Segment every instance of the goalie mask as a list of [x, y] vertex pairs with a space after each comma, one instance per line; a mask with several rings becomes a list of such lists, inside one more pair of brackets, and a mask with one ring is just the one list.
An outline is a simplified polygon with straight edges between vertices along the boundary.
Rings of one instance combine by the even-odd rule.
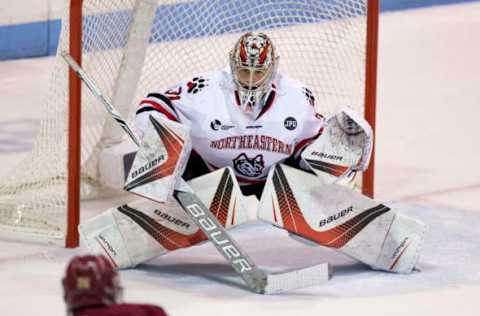
[[272, 81], [276, 74], [276, 70], [278, 61], [274, 47], [269, 37], [263, 33], [246, 33], [238, 40], [230, 54], [230, 63], [233, 80], [237, 88], [241, 109], [249, 116], [255, 119], [262, 109], [265, 104], [268, 93], [270, 90]]
[[105, 306], [117, 303], [121, 299], [122, 289], [120, 285], [118, 274], [113, 268], [112, 264], [103, 256], [98, 256], [89, 255], [85, 256], [77, 256], [72, 259], [67, 267], [63, 281], [64, 298], [68, 311], [91, 306]]

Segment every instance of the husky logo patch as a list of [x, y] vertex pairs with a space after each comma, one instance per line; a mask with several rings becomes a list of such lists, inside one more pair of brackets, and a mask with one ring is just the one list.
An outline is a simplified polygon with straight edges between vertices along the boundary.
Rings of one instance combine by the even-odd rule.
[[263, 155], [260, 154], [253, 158], [248, 158], [244, 152], [237, 157], [233, 161], [234, 169], [240, 174], [249, 177], [256, 177], [262, 174], [264, 168], [264, 164]]

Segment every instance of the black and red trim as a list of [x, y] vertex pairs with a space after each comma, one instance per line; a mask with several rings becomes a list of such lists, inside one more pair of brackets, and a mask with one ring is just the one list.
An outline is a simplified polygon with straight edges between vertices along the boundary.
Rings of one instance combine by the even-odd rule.
[[199, 228], [194, 234], [183, 234], [169, 228], [156, 221], [156, 220], [145, 214], [127, 205], [122, 205], [116, 209], [130, 218], [141, 227], [160, 244], [166, 249], [170, 251], [191, 246], [207, 239], [203, 233]]
[[166, 96], [162, 94], [158, 93], [149, 93], [147, 97], [140, 102], [140, 108], [136, 111], [136, 115], [145, 112], [152, 111], [156, 111], [161, 113], [165, 115], [169, 119], [174, 121], [178, 121], [178, 114], [175, 109], [170, 99]]
[[315, 169], [332, 175], [338, 177], [342, 176], [349, 168], [350, 167], [338, 165], [321, 161], [314, 160], [310, 159], [306, 159], [306, 161], [309, 165], [311, 167]]
[[172, 114], [172, 113], [167, 110], [160, 104], [156, 102], [149, 100], [143, 100], [140, 104], [141, 108], [140, 109], [136, 111], [136, 116], [137, 115], [144, 112], [153, 111], [159, 112], [163, 114], [170, 120], [174, 121], [178, 121], [178, 118]]
[[[167, 227], [158, 222], [153, 218], [127, 205], [123, 205], [116, 209], [130, 218], [167, 250], [171, 251], [176, 249], [189, 247], [202, 241], [207, 239], [204, 233], [199, 229], [195, 232], [191, 234], [183, 234]], [[225, 170], [217, 187], [217, 189], [209, 208], [212, 213], [218, 220], [223, 227], [226, 227], [229, 207], [232, 199], [233, 187], [233, 181], [228, 170]], [[234, 224], [234, 214], [230, 223]], [[236, 201], [235, 197], [233, 209], [235, 209]]]
[[309, 145], [317, 139], [323, 133], [324, 129], [323, 125], [314, 136], [304, 139], [297, 143], [294, 148], [293, 155], [296, 157]]
[[321, 245], [336, 248], [341, 248], [360, 232], [364, 228], [375, 219], [386, 212], [391, 210], [384, 205], [380, 204], [372, 208], [366, 210], [345, 222], [325, 231], [320, 232], [312, 229], [305, 219], [296, 200], [291, 188], [281, 167], [277, 165], [272, 179], [280, 208], [280, 212], [284, 228], [289, 231], [316, 242]]
[[142, 185], [146, 184], [173, 174], [182, 150], [184, 142], [180, 137], [167, 127], [162, 126], [161, 124], [152, 117], [149, 118], [161, 139], [166, 149], [168, 158], [163, 163], [152, 170], [144, 174], [136, 179], [125, 185], [124, 189], [128, 191]]
[[228, 212], [228, 208], [231, 200], [233, 189], [233, 181], [228, 170], [225, 170], [223, 173], [210, 207], [210, 210], [225, 228], [227, 220]]
[[160, 93], [151, 93], [147, 95], [147, 98], [155, 98], [160, 100], [166, 105], [176, 114], [176, 111], [171, 100], [173, 100], [169, 97]]

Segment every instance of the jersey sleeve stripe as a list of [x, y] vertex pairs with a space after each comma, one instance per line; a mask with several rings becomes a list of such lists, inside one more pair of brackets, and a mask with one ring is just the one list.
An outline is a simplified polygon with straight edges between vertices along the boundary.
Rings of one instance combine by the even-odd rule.
[[155, 98], [162, 101], [163, 101], [164, 105], [165, 103], [176, 115], [176, 111], [170, 99], [166, 96], [162, 94], [158, 93], [151, 93], [147, 95], [147, 98]]
[[317, 134], [312, 137], [301, 140], [295, 147], [293, 153], [294, 157], [296, 158], [303, 149], [310, 144], [316, 139], [323, 133], [323, 127], [320, 129]]
[[[159, 104], [152, 101], [145, 100], [141, 102], [142, 107], [136, 111], [136, 115], [141, 114], [139, 113], [150, 111], [154, 111], [159, 112], [163, 114], [169, 119], [174, 121], [178, 121], [178, 118], [174, 115], [168, 111], [166, 110], [161, 106]], [[145, 106], [143, 105], [148, 104], [152, 106]]]
[[176, 112], [171, 108], [162, 102], [157, 100], [151, 99], [143, 99], [142, 101], [141, 99], [140, 106], [141, 106], [145, 104], [148, 104], [155, 107], [160, 107], [169, 112], [173, 115], [176, 115]]

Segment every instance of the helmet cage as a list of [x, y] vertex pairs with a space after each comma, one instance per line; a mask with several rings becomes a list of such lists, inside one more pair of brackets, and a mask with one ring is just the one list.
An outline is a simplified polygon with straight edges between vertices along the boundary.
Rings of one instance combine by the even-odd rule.
[[265, 104], [267, 94], [270, 90], [274, 76], [275, 78], [278, 61], [273, 45], [267, 35], [260, 33], [245, 33], [239, 40], [230, 54], [230, 64], [233, 80], [236, 86], [239, 96], [240, 102], [240, 106], [246, 114], [256, 118]]

